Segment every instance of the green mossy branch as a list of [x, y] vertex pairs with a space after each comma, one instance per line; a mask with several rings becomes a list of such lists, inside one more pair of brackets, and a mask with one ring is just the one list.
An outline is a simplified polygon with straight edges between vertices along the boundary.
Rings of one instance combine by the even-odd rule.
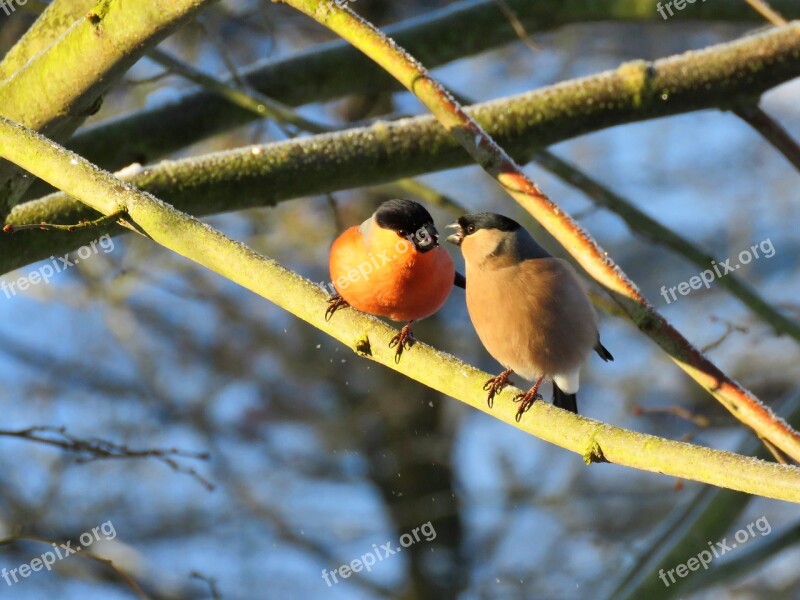
[[[206, 90], [196, 90], [156, 107], [141, 110], [95, 125], [78, 134], [69, 144], [69, 148], [109, 169], [118, 169], [134, 162], [150, 162], [213, 135], [253, 121], [256, 117], [248, 111], [230, 105]], [[352, 93], [365, 93], [398, 88], [396, 82], [367, 58], [343, 41], [334, 41], [286, 58], [259, 63], [241, 70], [249, 85], [268, 97], [291, 106], [332, 100]], [[468, 0], [389, 27], [386, 33], [430, 68], [516, 41], [517, 35], [494, 0]], [[679, 20], [734, 21], [757, 23], [759, 17], [740, 0], [721, 0], [690, 6], [665, 22], [656, 10], [658, 0], [505, 0], [529, 32], [540, 32], [573, 23], [603, 21], [649, 22], [670, 28]], [[774, 4], [790, 17], [800, 17], [800, 5], [794, 0], [780, 0]], [[616, 109], [614, 100], [599, 96], [598, 101]], [[675, 77], [676, 86], [681, 87], [680, 77]], [[551, 117], [541, 114], [545, 122]]]
[[396, 331], [379, 320], [350, 309], [337, 313], [330, 322], [325, 320], [326, 296], [318, 286], [154, 197], [127, 184], [38, 134], [0, 117], [0, 156], [90, 204], [95, 210], [108, 215], [124, 210], [126, 224], [161, 245], [251, 290], [341, 342], [362, 356], [388, 367], [528, 433], [578, 454], [638, 469], [701, 482], [800, 504], [800, 469], [621, 429], [558, 409], [544, 402], [537, 402], [519, 424], [515, 422], [516, 408], [511, 399], [518, 390], [507, 389], [495, 400], [494, 409], [487, 408], [482, 384], [490, 376], [455, 358], [419, 342], [396, 364], [388, 342]]
[[0, 82], [12, 75], [17, 70], [21, 68], [34, 56], [38, 54], [56, 40], [66, 29], [87, 12], [95, 4], [97, 0], [54, 0], [49, 3], [35, 22], [6, 54], [0, 62]]
[[[49, 46], [0, 83], [0, 110], [5, 117], [40, 131], [57, 140], [67, 139], [87, 117], [97, 111], [103, 95], [143, 54], [208, 5], [219, 0], [155, 0], [148, 2], [127, 2], [120, 0], [103, 0], [82, 19], [75, 22]], [[23, 178], [9, 165], [0, 164], [0, 216], [5, 216], [17, 202], [31, 182], [31, 178]]]
[[[797, 25], [649, 63], [635, 70], [651, 74], [646, 88], [632, 88], [629, 66], [467, 108], [467, 112], [514, 156], [527, 161], [534, 151], [565, 139], [615, 125], [708, 108], [722, 108], [800, 75], [800, 37]], [[137, 186], [150, 191], [191, 214], [200, 215], [271, 205], [281, 200], [362, 186], [389, 183], [404, 177], [471, 164], [470, 158], [433, 117], [424, 116], [333, 133], [152, 165], [131, 179]], [[0, 236], [0, 274], [26, 264], [80, 247], [87, 240], [55, 234], [47, 237]], [[69, 223], [98, 217], [94, 212], [63, 194], [56, 194], [43, 199], [18, 205], [3, 223], [17, 225], [41, 221]], [[129, 141], [133, 146], [151, 136], [147, 131], [134, 133]]]
[[[660, 346], [686, 373], [730, 411], [733, 416], [756, 432], [761, 438], [796, 461], [800, 461], [800, 435], [754, 396], [710, 361], [648, 303], [637, 287], [576, 221], [542, 192], [495, 140], [480, 127], [422, 65], [378, 29], [357, 15], [347, 6], [340, 6], [327, 0], [282, 0], [330, 29], [362, 51], [393, 76], [428, 108], [442, 125], [489, 175], [566, 249], [587, 273], [607, 289], [637, 327]], [[633, 87], [647, 90], [650, 73], [642, 68], [643, 77]], [[800, 23], [787, 28], [800, 40]], [[637, 97], [637, 105], [647, 101]]]

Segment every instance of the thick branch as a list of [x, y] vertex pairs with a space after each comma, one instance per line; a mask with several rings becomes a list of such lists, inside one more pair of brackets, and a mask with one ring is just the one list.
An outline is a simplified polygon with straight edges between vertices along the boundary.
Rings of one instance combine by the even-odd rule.
[[77, 20], [87, 13], [98, 0], [54, 0], [48, 4], [40, 16], [0, 61], [0, 82], [9, 77], [32, 58], [51, 44], [70, 26]]
[[[707, 108], [727, 107], [800, 75], [800, 25], [793, 26], [649, 63], [637, 62], [624, 64], [617, 69], [466, 109], [490, 135], [517, 157], [526, 160], [535, 150], [572, 137], [616, 125]], [[470, 158], [433, 117], [425, 116], [323, 135], [163, 163], [146, 169], [132, 178], [132, 182], [192, 214], [201, 215], [267, 205], [290, 198], [388, 182], [427, 172], [470, 164]], [[34, 261], [74, 249], [93, 239], [54, 233], [48, 237], [24, 235], [0, 236], [0, 274]], [[98, 217], [96, 213], [61, 193], [17, 206], [5, 222], [14, 225], [45, 222], [71, 223]], [[149, 136], [145, 131], [132, 136], [131, 143]]]
[[[104, 122], [79, 133], [69, 145], [76, 152], [110, 169], [117, 169], [134, 162], [147, 163], [215, 134], [254, 120], [253, 114], [229, 104], [205, 90], [197, 90], [163, 104]], [[348, 94], [371, 92], [398, 87], [391, 77], [348, 44], [337, 40], [287, 58], [260, 63], [240, 71], [251, 87], [273, 99], [291, 105], [331, 100]], [[387, 28], [385, 32], [430, 68], [514, 41], [518, 36], [495, 0], [469, 0]], [[560, 0], [505, 0], [528, 32], [537, 32], [572, 23], [608, 20], [655, 23], [673, 27], [674, 21], [692, 19], [753, 22], [759, 17], [740, 0], [718, 0], [705, 4], [696, 4], [683, 11], [677, 11], [667, 25], [657, 11], [657, 0], [582, 0], [575, 2]], [[789, 17], [800, 17], [800, 8], [794, 0], [774, 2]]]
[[[142, 53], [157, 44], [183, 23], [215, 0], [158, 0], [138, 3], [102, 0], [85, 17], [71, 26], [44, 51], [33, 58], [0, 85], [0, 106], [5, 117], [46, 133], [56, 139], [67, 139], [86, 117], [97, 110], [102, 94], [141, 57]], [[9, 164], [0, 164], [0, 216], [6, 215], [30, 183], [30, 178], [21, 178]]]
[[536, 403], [523, 423], [516, 423], [513, 396], [518, 390], [504, 390], [492, 410], [487, 408], [482, 385], [489, 375], [419, 342], [398, 365], [387, 342], [396, 331], [375, 318], [350, 310], [339, 314], [329, 322], [325, 321], [326, 296], [319, 287], [191, 217], [119, 180], [32, 131], [0, 118], [0, 155], [48, 182], [91, 204], [94, 209], [105, 214], [112, 214], [122, 210], [127, 214], [128, 225], [160, 244], [224, 276], [271, 301], [345, 344], [361, 356], [373, 360], [533, 435], [582, 455], [587, 462], [605, 461], [793, 502], [800, 502], [800, 469], [620, 429], [558, 409], [544, 402]]

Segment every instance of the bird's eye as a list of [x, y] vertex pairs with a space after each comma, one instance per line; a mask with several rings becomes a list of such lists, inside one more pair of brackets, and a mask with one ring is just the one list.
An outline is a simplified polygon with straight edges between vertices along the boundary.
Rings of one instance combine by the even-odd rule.
[[476, 228], [474, 224], [469, 224], [466, 229], [467, 234], [471, 234], [475, 232], [476, 230]]

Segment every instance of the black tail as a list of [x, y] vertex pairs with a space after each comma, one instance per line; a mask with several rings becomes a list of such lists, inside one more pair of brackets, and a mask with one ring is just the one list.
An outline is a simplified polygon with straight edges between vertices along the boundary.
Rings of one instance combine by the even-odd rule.
[[570, 411], [576, 414], [578, 414], [576, 394], [568, 394], [562, 391], [554, 382], [553, 385], [553, 405], [560, 408]]
[[595, 352], [606, 362], [615, 360], [614, 359], [613, 355], [603, 346], [598, 338], [597, 342], [594, 348]]

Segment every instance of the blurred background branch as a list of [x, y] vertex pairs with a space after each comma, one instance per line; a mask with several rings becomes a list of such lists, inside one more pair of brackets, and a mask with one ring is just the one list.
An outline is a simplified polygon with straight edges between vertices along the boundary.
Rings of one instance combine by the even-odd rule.
[[[487, 132], [515, 156], [524, 159], [538, 149], [578, 135], [616, 125], [707, 108], [725, 108], [742, 96], [753, 96], [800, 74], [800, 65], [793, 57], [800, 49], [800, 24], [689, 54], [658, 60], [651, 65], [630, 62], [613, 71], [486, 103], [467, 110]], [[470, 159], [432, 117], [423, 116], [328, 134], [172, 161], [133, 171], [130, 182], [197, 216], [261, 206], [300, 196], [378, 184], [431, 171], [467, 164]], [[5, 272], [43, 258], [73, 249], [94, 238], [54, 234], [48, 237], [0, 236], [0, 272]], [[19, 205], [4, 222], [13, 225], [47, 222], [75, 222], [98, 217], [96, 213], [61, 193], [44, 199]], [[145, 130], [119, 148], [154, 139]], [[100, 166], [116, 163], [107, 152]], [[100, 229], [98, 234], [118, 229]]]

